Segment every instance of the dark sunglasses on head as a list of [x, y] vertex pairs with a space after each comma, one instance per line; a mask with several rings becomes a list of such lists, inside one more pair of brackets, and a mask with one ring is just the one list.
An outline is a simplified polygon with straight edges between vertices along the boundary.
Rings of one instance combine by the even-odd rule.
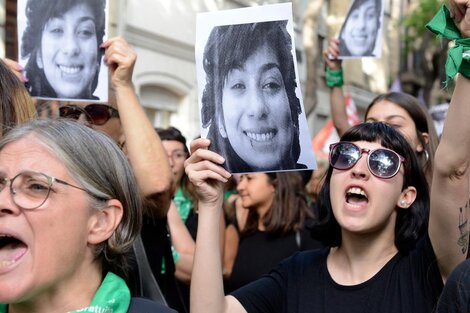
[[59, 108], [59, 116], [66, 118], [78, 119], [84, 113], [89, 122], [94, 125], [102, 125], [106, 123], [111, 117], [119, 117], [118, 111], [114, 108], [110, 106], [103, 104], [90, 104], [82, 107], [75, 105], [66, 105]]
[[339, 170], [344, 170], [352, 168], [362, 156], [363, 153], [367, 153], [367, 164], [370, 171], [374, 176], [386, 179], [394, 177], [398, 172], [402, 163], [406, 160], [392, 149], [380, 148], [371, 150], [365, 148], [361, 148], [355, 144], [350, 142], [338, 142], [330, 146], [329, 162], [332, 167]]

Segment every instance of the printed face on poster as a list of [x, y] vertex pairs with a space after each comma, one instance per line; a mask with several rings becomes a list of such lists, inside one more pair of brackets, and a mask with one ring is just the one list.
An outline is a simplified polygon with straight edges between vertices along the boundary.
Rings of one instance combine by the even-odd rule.
[[226, 161], [224, 166], [232, 173], [283, 171], [315, 168], [315, 161], [304, 111], [297, 71], [292, 18], [292, 7], [290, 3], [198, 14], [197, 18], [196, 41], [196, 56], [202, 136], [211, 140], [210, 149], [222, 155]]
[[384, 0], [352, 0], [351, 4], [346, 17], [345, 21], [342, 26], [339, 37], [340, 42], [339, 46], [340, 50], [339, 59], [370, 57], [381, 57], [381, 39], [384, 10]]
[[106, 38], [107, 26], [108, 0], [18, 0], [18, 21], [19, 63], [23, 66], [28, 82], [27, 86], [32, 96], [44, 99], [54, 99], [68, 101], [108, 102], [108, 70], [103, 61], [104, 50], [100, 46]]

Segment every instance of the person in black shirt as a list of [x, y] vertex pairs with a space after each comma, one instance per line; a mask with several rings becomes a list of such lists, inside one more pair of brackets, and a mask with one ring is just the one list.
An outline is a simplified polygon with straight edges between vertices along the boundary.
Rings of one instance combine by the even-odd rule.
[[218, 155], [205, 149], [211, 143], [207, 140], [196, 140], [191, 144], [192, 155], [186, 162], [186, 172], [197, 189], [199, 200], [199, 226], [192, 280], [191, 306], [194, 312], [430, 312], [435, 306], [443, 285], [442, 281], [466, 256], [468, 233], [465, 225], [468, 220], [468, 210], [464, 209], [469, 199], [469, 170], [467, 165], [470, 159], [470, 129], [470, 112], [465, 106], [465, 95], [470, 87], [470, 80], [459, 76], [440, 147], [437, 151], [430, 205], [426, 181], [415, 154], [403, 136], [393, 128], [383, 123], [364, 123], [350, 129], [341, 138], [341, 142], [331, 146], [330, 165], [318, 202], [317, 221], [312, 232], [328, 247], [322, 250], [302, 252], [294, 255], [269, 274], [224, 298], [215, 231], [222, 201], [223, 183], [231, 175], [220, 166], [224, 160]]

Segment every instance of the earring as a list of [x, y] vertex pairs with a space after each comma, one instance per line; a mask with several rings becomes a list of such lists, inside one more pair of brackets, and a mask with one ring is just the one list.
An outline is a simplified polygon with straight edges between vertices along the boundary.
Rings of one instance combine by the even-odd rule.
[[429, 154], [427, 150], [424, 150], [425, 161], [426, 163], [429, 159]]
[[403, 208], [406, 204], [407, 203], [403, 200], [402, 201], [401, 199], [400, 204]]

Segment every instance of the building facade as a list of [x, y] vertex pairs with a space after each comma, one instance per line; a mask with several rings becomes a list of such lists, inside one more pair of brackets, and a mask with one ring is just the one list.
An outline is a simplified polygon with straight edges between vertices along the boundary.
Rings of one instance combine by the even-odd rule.
[[[138, 53], [138, 58], [134, 71], [134, 84], [142, 104], [155, 127], [177, 126], [189, 140], [199, 135], [199, 116], [197, 83], [194, 51], [196, 32], [195, 26], [197, 13], [265, 4], [281, 3], [286, 1], [226, 0], [112, 0], [109, 5], [110, 27], [109, 36], [124, 36]], [[324, 66], [321, 53], [327, 46], [329, 37], [337, 36], [350, 2], [339, 0], [293, 0], [296, 52], [303, 95], [308, 87], [314, 95], [314, 110], [308, 117], [310, 131], [313, 136], [326, 122], [329, 117], [329, 99], [328, 90], [324, 83]], [[399, 70], [400, 40], [397, 22], [403, 13], [403, 0], [385, 0], [385, 15], [383, 31], [383, 53], [380, 59], [349, 60], [343, 62], [345, 73], [345, 90], [350, 93], [361, 112], [375, 94], [385, 92]], [[15, 23], [14, 19], [16, 0], [0, 0], [0, 56], [13, 56], [16, 52]], [[313, 66], [315, 83], [307, 83], [307, 79], [312, 79], [307, 72]]]

